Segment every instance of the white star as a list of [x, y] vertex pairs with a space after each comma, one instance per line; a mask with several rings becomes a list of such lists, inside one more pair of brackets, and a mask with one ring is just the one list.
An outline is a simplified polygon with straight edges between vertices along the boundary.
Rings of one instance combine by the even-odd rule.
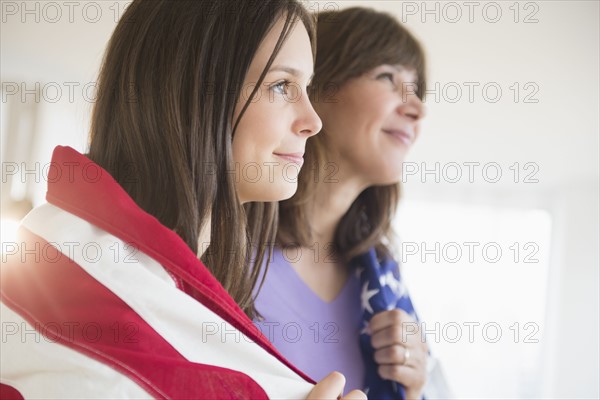
[[368, 282], [365, 282], [362, 289], [361, 296], [361, 301], [363, 309], [369, 311], [372, 315], [373, 311], [373, 310], [368, 300], [380, 291], [377, 289], [372, 290], [368, 290]]
[[401, 281], [395, 278], [391, 270], [383, 274], [379, 277], [379, 281], [381, 286], [389, 286], [392, 291], [399, 297], [403, 297], [406, 293], [406, 289]]

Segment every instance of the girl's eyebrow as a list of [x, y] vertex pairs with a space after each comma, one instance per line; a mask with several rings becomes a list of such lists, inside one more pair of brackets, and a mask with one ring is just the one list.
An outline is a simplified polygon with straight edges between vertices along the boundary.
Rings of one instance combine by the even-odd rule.
[[[268, 72], [270, 73], [271, 72], [280, 71], [288, 73], [293, 76], [297, 78], [298, 78], [303, 75], [302, 74], [299, 70], [292, 67], [287, 66], [283, 65], [275, 65], [270, 68]], [[314, 76], [314, 72], [310, 75], [309, 81], [312, 80], [313, 76]]]
[[276, 65], [271, 67], [271, 68], [268, 72], [280, 71], [289, 73], [290, 74], [295, 77], [297, 77], [301, 75], [300, 71], [294, 68], [288, 66], [280, 65]]

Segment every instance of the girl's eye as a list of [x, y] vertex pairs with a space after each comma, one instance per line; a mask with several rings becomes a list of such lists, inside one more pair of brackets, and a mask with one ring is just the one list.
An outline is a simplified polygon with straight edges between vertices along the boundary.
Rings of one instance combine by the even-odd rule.
[[275, 91], [275, 92], [280, 94], [287, 95], [290, 82], [286, 80], [274, 84], [271, 88]]

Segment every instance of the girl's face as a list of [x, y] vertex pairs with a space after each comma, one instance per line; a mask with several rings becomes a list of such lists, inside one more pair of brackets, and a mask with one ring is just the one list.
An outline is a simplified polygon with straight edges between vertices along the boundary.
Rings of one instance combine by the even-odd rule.
[[[242, 117], [234, 135], [232, 143], [237, 193], [242, 203], [256, 201], [279, 201], [290, 197], [296, 192], [299, 169], [302, 165], [306, 140], [321, 129], [321, 121], [309, 101], [306, 90], [313, 73], [313, 58], [308, 34], [302, 22], [297, 22], [271, 66], [254, 98]], [[274, 49], [284, 25], [282, 17], [274, 26], [262, 42], [250, 66], [234, 116], [235, 122], [252, 91]]]
[[343, 84], [335, 95], [335, 102], [322, 102], [315, 104], [323, 122], [323, 126], [327, 136], [327, 146], [329, 160], [337, 163], [337, 170], [341, 179], [357, 179], [362, 186], [385, 185], [400, 182], [403, 160], [419, 134], [421, 120], [424, 114], [424, 106], [415, 93], [417, 78], [416, 72], [399, 66], [381, 65], [362, 75]]

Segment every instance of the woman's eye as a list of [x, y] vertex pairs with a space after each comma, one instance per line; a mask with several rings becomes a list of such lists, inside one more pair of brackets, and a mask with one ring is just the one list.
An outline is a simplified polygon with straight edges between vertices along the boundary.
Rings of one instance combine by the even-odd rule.
[[276, 93], [283, 94], [287, 94], [288, 90], [288, 87], [290, 83], [289, 81], [282, 81], [277, 83], [272, 86], [272, 91], [273, 89]]
[[380, 80], [381, 79], [386, 79], [390, 81], [393, 85], [395, 83], [394, 76], [394, 74], [387, 72], [383, 72], [385, 73], [378, 74], [376, 79]]

